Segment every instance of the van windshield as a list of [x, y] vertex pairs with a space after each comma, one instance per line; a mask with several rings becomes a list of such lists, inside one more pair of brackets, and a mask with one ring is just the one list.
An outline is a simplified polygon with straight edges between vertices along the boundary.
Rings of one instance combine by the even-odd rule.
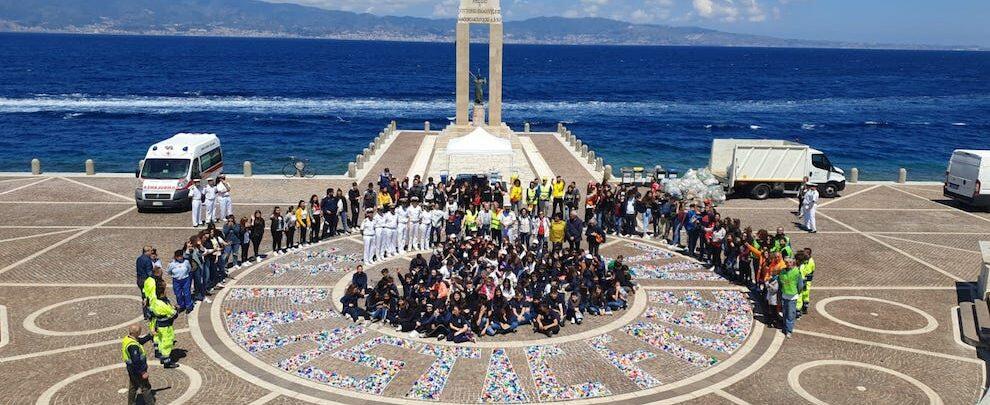
[[178, 180], [186, 177], [189, 171], [190, 165], [190, 160], [186, 159], [146, 159], [140, 176], [145, 179]]

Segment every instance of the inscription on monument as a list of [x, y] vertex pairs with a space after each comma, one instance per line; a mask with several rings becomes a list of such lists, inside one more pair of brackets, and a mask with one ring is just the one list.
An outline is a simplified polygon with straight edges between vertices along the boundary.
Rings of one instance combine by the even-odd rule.
[[502, 23], [502, 18], [500, 4], [500, 0], [462, 0], [459, 11], [458, 22], [462, 23], [479, 24], [498, 24]]

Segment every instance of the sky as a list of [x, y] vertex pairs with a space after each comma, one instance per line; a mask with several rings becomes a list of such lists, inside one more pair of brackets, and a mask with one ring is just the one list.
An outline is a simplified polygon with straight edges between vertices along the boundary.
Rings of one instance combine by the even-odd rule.
[[[784, 38], [879, 43], [990, 46], [990, 0], [501, 0], [505, 20], [517, 20], [540, 16], [603, 17], [632, 22], [681, 26], [696, 26], [732, 32], [775, 36]], [[336, 10], [344, 10], [385, 15], [429, 17], [451, 17], [455, 15], [460, 0], [266, 0], [301, 4]]]

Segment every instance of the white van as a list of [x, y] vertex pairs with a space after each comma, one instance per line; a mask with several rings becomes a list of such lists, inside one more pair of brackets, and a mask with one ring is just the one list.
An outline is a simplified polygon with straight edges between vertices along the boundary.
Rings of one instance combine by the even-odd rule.
[[955, 150], [950, 158], [946, 172], [946, 177], [943, 191], [944, 195], [971, 206], [976, 207], [990, 207], [990, 150]]
[[190, 205], [189, 188], [193, 186], [200, 180], [215, 179], [223, 170], [223, 158], [220, 142], [216, 134], [202, 134], [180, 133], [170, 138], [152, 145], [148, 150], [141, 166], [136, 172], [136, 177], [141, 180], [141, 185], [135, 189], [135, 200], [139, 213], [152, 209], [189, 209]]

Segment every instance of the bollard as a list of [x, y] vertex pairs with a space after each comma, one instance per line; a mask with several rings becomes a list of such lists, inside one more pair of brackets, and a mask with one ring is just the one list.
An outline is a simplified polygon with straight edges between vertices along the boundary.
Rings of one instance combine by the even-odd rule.
[[348, 177], [353, 178], [355, 178], [357, 169], [356, 168], [356, 164], [353, 162], [349, 162], [348, 165], [347, 173]]
[[363, 155], [358, 155], [356, 161], [356, 165], [359, 170], [363, 169], [364, 167], [365, 160]]
[[253, 165], [251, 161], [244, 161], [243, 166], [243, 175], [245, 178], [249, 178], [253, 176]]
[[852, 183], [858, 183], [859, 175], [859, 169], [854, 167], [855, 168], [851, 168], [850, 173], [849, 182]]
[[40, 175], [42, 172], [41, 166], [41, 162], [39, 159], [35, 158], [31, 160], [31, 171], [32, 175]]
[[376, 146], [374, 142], [369, 142], [368, 148], [367, 148], [371, 154], [374, 154], [376, 149]]
[[531, 131], [530, 124], [527, 120], [527, 122], [524, 122], [524, 133], [530, 133]]
[[589, 165], [590, 164], [594, 164], [596, 156], [596, 154], [593, 150], [589, 150], [587, 157]]
[[897, 182], [900, 183], [906, 183], [907, 179], [907, 169], [905, 168], [900, 168]]
[[397, 124], [395, 120], [391, 120], [390, 124], [389, 124], [392, 131], [395, 131], [397, 128]]
[[559, 134], [563, 134], [564, 130], [563, 129], [563, 124], [562, 122], [558, 122], [557, 127], [557, 131]]
[[91, 176], [95, 175], [95, 164], [93, 160], [88, 158], [85, 162], [85, 172], [87, 176]]
[[424, 124], [424, 132], [429, 133], [430, 131], [430, 123], [429, 121], [425, 121]]
[[604, 165], [604, 174], [603, 179], [604, 177], [604, 182], [608, 182], [609, 181], [613, 178], [612, 167], [611, 165]]
[[604, 168], [604, 162], [603, 158], [599, 157], [595, 159], [595, 170], [598, 171], [602, 171]]
[[580, 140], [575, 138], [574, 145], [573, 145], [576, 151], [580, 151], [583, 145], [583, 142]]
[[589, 149], [588, 145], [583, 145], [582, 144], [580, 154], [581, 152], [581, 157], [587, 157], [588, 155]]

